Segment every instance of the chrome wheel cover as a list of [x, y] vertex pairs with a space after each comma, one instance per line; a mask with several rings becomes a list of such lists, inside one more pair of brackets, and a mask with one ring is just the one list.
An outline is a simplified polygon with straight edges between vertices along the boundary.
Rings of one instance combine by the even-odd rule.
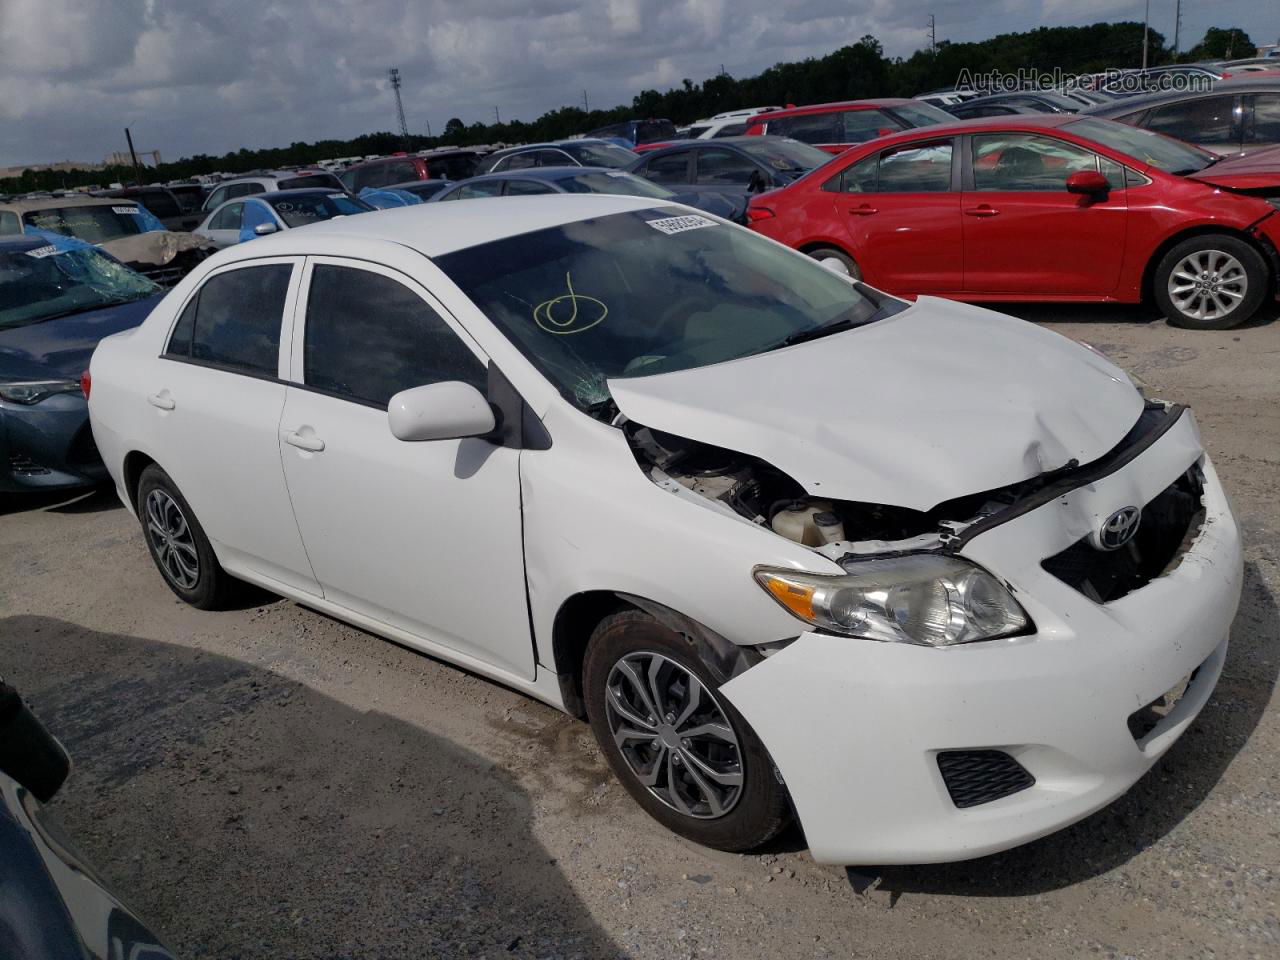
[[726, 715], [716, 699], [694, 674], [673, 660], [655, 652], [643, 651], [626, 655], [615, 663], [606, 680], [605, 703], [609, 731], [631, 772], [648, 791], [669, 808], [696, 819], [716, 819], [729, 813], [740, 799], [744, 782], [741, 745]]
[[145, 522], [150, 544], [162, 570], [171, 582], [183, 589], [192, 589], [198, 581], [200, 572], [198, 552], [188, 523], [176, 501], [162, 489], [154, 489], [148, 493], [145, 503]]
[[1249, 283], [1247, 273], [1238, 258], [1219, 250], [1203, 250], [1190, 254], [1181, 260], [1170, 275], [1167, 286], [1169, 296], [1176, 309], [1186, 318], [1198, 320], [1218, 320], [1234, 311], [1247, 295]]

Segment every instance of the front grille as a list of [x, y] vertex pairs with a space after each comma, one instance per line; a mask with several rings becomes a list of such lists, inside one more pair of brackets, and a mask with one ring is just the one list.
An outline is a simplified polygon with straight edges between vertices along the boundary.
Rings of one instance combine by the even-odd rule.
[[1098, 603], [1107, 603], [1118, 599], [1142, 587], [1175, 567], [1198, 534], [1204, 517], [1202, 502], [1203, 476], [1198, 467], [1193, 467], [1143, 507], [1137, 532], [1129, 543], [1117, 550], [1105, 551], [1095, 548], [1086, 536], [1063, 551], [1042, 561], [1042, 567], [1051, 574]]
[[1009, 754], [995, 750], [941, 751], [937, 756], [937, 763], [950, 797], [957, 808], [969, 808], [1003, 798], [1031, 787], [1035, 782], [1035, 778]]
[[52, 471], [21, 454], [10, 454], [8, 463], [12, 475], [30, 477], [48, 475]]

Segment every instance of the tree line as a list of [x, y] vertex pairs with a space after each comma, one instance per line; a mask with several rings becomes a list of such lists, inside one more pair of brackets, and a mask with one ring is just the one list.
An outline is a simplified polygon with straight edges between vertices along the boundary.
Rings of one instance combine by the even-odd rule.
[[[936, 48], [919, 50], [907, 58], [887, 58], [879, 41], [870, 34], [825, 56], [774, 65], [754, 76], [737, 79], [724, 72], [697, 83], [690, 79], [667, 91], [643, 90], [629, 104], [590, 112], [571, 105], [554, 109], [531, 121], [465, 124], [459, 117], [450, 118], [440, 136], [411, 135], [406, 139], [392, 132], [369, 133], [350, 140], [327, 140], [254, 150], [244, 148], [218, 156], [200, 154], [145, 170], [145, 176], [160, 182], [220, 171], [234, 173], [314, 163], [322, 159], [481, 144], [531, 142], [564, 138], [635, 117], [663, 117], [682, 125], [723, 111], [765, 104], [801, 104], [891, 96], [907, 97], [954, 84], [961, 74], [1013, 73], [1022, 70], [1087, 74], [1115, 67], [1135, 67], [1142, 63], [1143, 25], [1135, 21], [1072, 27], [1045, 27], [969, 43], [938, 42]], [[1147, 36], [1149, 65], [1251, 56], [1256, 48], [1243, 29], [1210, 27], [1201, 42], [1176, 57], [1159, 31], [1151, 30]], [[0, 191], [17, 193], [133, 180], [135, 171], [125, 165], [96, 170], [26, 171], [18, 178], [0, 179]]]

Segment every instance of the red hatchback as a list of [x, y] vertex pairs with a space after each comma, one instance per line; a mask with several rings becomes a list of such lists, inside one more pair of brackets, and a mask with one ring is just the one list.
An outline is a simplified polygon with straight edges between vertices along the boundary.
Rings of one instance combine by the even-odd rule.
[[955, 121], [951, 115], [928, 103], [911, 99], [875, 99], [821, 104], [775, 110], [756, 115], [749, 122], [744, 135], [771, 135], [791, 138], [820, 148], [829, 153], [838, 154], [857, 144], [912, 128]]
[[1280, 147], [1228, 160], [1162, 135], [1105, 120], [1069, 115], [1027, 115], [1013, 118], [971, 120], [904, 133], [855, 148], [789, 186], [752, 198], [747, 217], [753, 229], [895, 294], [931, 294], [969, 301], [1049, 301], [1137, 303], [1152, 298], [1175, 326], [1221, 330], [1249, 319], [1274, 289], [1280, 237]]

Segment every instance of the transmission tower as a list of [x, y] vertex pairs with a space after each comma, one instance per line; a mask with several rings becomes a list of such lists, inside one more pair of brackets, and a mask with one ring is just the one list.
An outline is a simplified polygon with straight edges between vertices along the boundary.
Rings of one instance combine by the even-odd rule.
[[401, 80], [398, 68], [389, 68], [390, 83], [394, 93], [396, 104], [398, 123], [405, 149], [408, 150], [409, 135], [401, 95]]
[[936, 19], [934, 15], [930, 14], [928, 23], [928, 27], [931, 55], [936, 55]]

